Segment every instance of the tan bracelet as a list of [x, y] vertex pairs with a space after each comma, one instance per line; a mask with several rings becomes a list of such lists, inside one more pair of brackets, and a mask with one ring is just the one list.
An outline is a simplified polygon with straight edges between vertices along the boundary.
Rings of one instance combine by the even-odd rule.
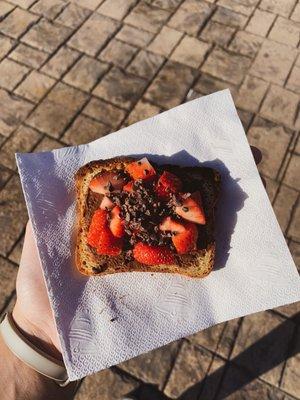
[[15, 356], [25, 363], [27, 365], [39, 373], [55, 381], [60, 386], [65, 387], [69, 382], [67, 372], [64, 363], [47, 354], [38, 348], [27, 339], [19, 330], [15, 323], [11, 313], [6, 313], [4, 316], [0, 324], [0, 333], [5, 343]]

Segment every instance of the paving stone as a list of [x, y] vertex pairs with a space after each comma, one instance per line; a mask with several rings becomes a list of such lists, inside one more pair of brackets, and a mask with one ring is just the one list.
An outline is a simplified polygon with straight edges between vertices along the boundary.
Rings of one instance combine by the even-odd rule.
[[240, 325], [241, 319], [235, 319], [227, 322], [224, 329], [217, 347], [216, 353], [220, 355], [225, 358], [229, 358], [233, 348], [235, 341], [236, 336]]
[[126, 125], [130, 125], [141, 120], [143, 120], [151, 117], [157, 115], [160, 111], [160, 110], [157, 106], [153, 105], [146, 101], [142, 99], [136, 104], [136, 105], [126, 120]]
[[179, 342], [175, 342], [134, 358], [119, 365], [120, 368], [126, 371], [133, 376], [143, 381], [143, 382], [155, 385], [161, 390], [163, 387], [171, 369], [176, 357], [178, 350]]
[[195, 77], [195, 71], [188, 67], [183, 65], [168, 61], [161, 70], [148, 89], [145, 95], [146, 99], [155, 104], [164, 108], [170, 108], [176, 106], [183, 100]]
[[272, 41], [266, 40], [263, 44], [253, 64], [252, 64], [250, 72], [254, 75], [266, 80], [266, 81], [276, 83], [280, 85], [283, 85], [289, 73], [293, 63], [297, 55], [296, 50], [278, 43]]
[[196, 0], [185, 0], [185, 1], [176, 12], [172, 17], [168, 23], [168, 26], [193, 36], [197, 36], [197, 35], [211, 14], [213, 10], [213, 5], [203, 2], [196, 2]]
[[300, 302], [296, 302], [291, 304], [290, 304], [276, 308], [275, 310], [282, 314], [283, 315], [290, 318], [300, 312]]
[[128, 44], [123, 42], [116, 39], [112, 39], [106, 47], [101, 53], [99, 57], [100, 59], [109, 63], [112, 63], [117, 66], [125, 68], [129, 63], [132, 59], [138, 50], [137, 48]]
[[254, 379], [241, 369], [233, 365], [232, 364], [226, 372], [224, 379], [222, 383], [221, 389], [216, 399], [219, 400], [223, 399], [234, 400], [254, 400], [261, 399], [284, 400], [288, 400], [284, 393], [278, 389], [263, 382], [258, 379]]
[[29, 67], [37, 69], [44, 63], [49, 56], [48, 54], [36, 49], [30, 47], [22, 43], [20, 43], [9, 55], [9, 57], [15, 61], [19, 62], [19, 63], [27, 65]]
[[21, 41], [31, 46], [43, 51], [51, 53], [55, 51], [67, 38], [71, 33], [71, 29], [55, 23], [52, 23], [42, 18], [38, 23], [31, 28], [22, 38]]
[[115, 37], [118, 39], [137, 47], [144, 47], [148, 45], [154, 36], [154, 33], [150, 33], [150, 32], [139, 29], [136, 28], [129, 25], [124, 24], [121, 29], [117, 34]]
[[286, 88], [299, 94], [300, 94], [300, 67], [295, 65], [292, 70], [287, 82], [286, 87]]
[[65, 46], [60, 48], [56, 54], [44, 65], [41, 71], [55, 78], [59, 79], [75, 62], [80, 56], [80, 53]]
[[291, 241], [289, 245], [289, 248], [291, 252], [293, 259], [297, 267], [299, 272], [300, 272], [300, 243], [294, 242], [296, 241]]
[[298, 22], [300, 22], [300, 3], [297, 3], [290, 18], [292, 20]]
[[170, 11], [175, 11], [177, 7], [178, 7], [181, 2], [181, 0], [154, 0], [152, 3], [153, 5], [164, 9]]
[[56, 82], [55, 80], [47, 76], [36, 71], [32, 71], [18, 87], [15, 91], [15, 93], [22, 97], [26, 98], [26, 99], [34, 102], [38, 102]]
[[199, 332], [187, 338], [191, 343], [197, 346], [201, 346], [206, 348], [214, 352], [216, 351], [218, 344], [225, 326], [225, 324], [217, 324], [217, 325]]
[[77, 145], [90, 142], [99, 138], [105, 135], [109, 132], [109, 128], [105, 125], [100, 122], [91, 119], [80, 114], [75, 120], [71, 126], [62, 137], [62, 140], [68, 144], [73, 145]]
[[104, 0], [70, 0], [71, 3], [74, 3], [80, 6], [85, 7], [91, 10], [95, 10], [103, 1]]
[[299, 191], [300, 191], [300, 155], [294, 154], [293, 154], [284, 177], [284, 183], [294, 188]]
[[[212, 360], [212, 355], [206, 350], [201, 348], [197, 348], [186, 342], [184, 342], [179, 352], [165, 388], [164, 393], [172, 399], [175, 399], [179, 397], [184, 393], [203, 380], [206, 374]], [[196, 393], [200, 394], [200, 387], [198, 387], [194, 394], [194, 398], [196, 397]]]
[[296, 337], [296, 341], [293, 346], [292, 351], [295, 355], [295, 356], [288, 359], [284, 372], [282, 380], [282, 384], [281, 387], [286, 391], [295, 397], [299, 398], [300, 394], [300, 330], [298, 326], [297, 336]]
[[12, 169], [12, 170], [16, 169], [15, 152], [30, 152], [40, 139], [41, 139], [42, 135], [30, 128], [25, 126], [21, 126], [18, 130], [13, 133], [1, 148], [0, 153], [1, 164], [8, 168]]
[[259, 109], [262, 101], [267, 91], [269, 85], [264, 81], [258, 78], [254, 77], [250, 75], [247, 75], [239, 91], [236, 102], [236, 105], [241, 108], [253, 112], [257, 112]]
[[76, 4], [69, 4], [58, 17], [56, 20], [56, 22], [60, 23], [70, 28], [76, 29], [90, 14], [92, 12], [87, 8], [81, 7]]
[[207, 24], [201, 33], [200, 37], [204, 40], [209, 41], [207, 42], [212, 42], [220, 46], [227, 46], [233, 35], [235, 31], [235, 27], [227, 26], [211, 20]]
[[81, 58], [80, 58], [67, 74], [64, 76], [63, 81], [84, 91], [90, 91], [107, 71], [109, 67], [108, 65], [85, 55]]
[[23, 10], [19, 8], [15, 8], [5, 19], [0, 22], [0, 31], [4, 34], [14, 38], [18, 38], [32, 25], [37, 21], [38, 17], [30, 12]]
[[170, 14], [168, 11], [160, 9], [149, 4], [144, 1], [142, 1], [136, 5], [130, 13], [125, 19], [125, 22], [131, 25], [145, 30], [153, 33], [157, 33], [166, 21]]
[[2, 189], [10, 177], [11, 177], [12, 173], [11, 171], [5, 168], [5, 167], [0, 164], [0, 189]]
[[26, 224], [28, 217], [25, 202], [23, 196], [19, 179], [17, 176], [13, 176], [8, 182], [4, 188], [0, 193], [0, 225], [6, 229], [0, 230], [0, 254], [6, 257], [20, 235]]
[[202, 390], [200, 395], [200, 399], [215, 399], [215, 397], [217, 393], [219, 385], [223, 376], [225, 372], [226, 367], [226, 364], [224, 360], [217, 356], [215, 356], [211, 365], [208, 371], [208, 375], [205, 380], [204, 382], [204, 386]]
[[1, 61], [0, 66], [0, 87], [10, 90], [14, 90], [13, 89], [24, 77], [28, 72], [28, 68], [6, 58]]
[[289, 236], [296, 241], [300, 242], [300, 205], [299, 200], [295, 211], [293, 217], [293, 219], [289, 228], [288, 233]]
[[205, 95], [207, 95], [213, 93], [217, 91], [222, 90], [229, 88], [231, 92], [232, 95], [235, 96], [237, 89], [235, 85], [223, 81], [209, 75], [203, 74], [201, 74], [201, 75], [196, 83], [194, 87], [195, 90]]
[[259, 1], [260, 0], [248, 0], [244, 1], [234, 0], [218, 0], [218, 5], [228, 8], [233, 11], [243, 14], [247, 16], [251, 15]]
[[134, 103], [138, 100], [146, 85], [146, 81], [140, 78], [129, 75], [122, 71], [116, 68], [112, 68], [109, 72], [96, 87], [93, 92], [95, 95], [116, 105], [126, 109], [130, 109]]
[[0, 133], [5, 136], [9, 136], [12, 131], [17, 128], [20, 123], [25, 119], [33, 107], [32, 104], [15, 96], [8, 94], [5, 90], [0, 90], [0, 105], [1, 103], [0, 112]]
[[277, 16], [273, 14], [259, 9], [256, 9], [249, 22], [245, 30], [251, 33], [265, 37], [266, 37], [276, 17]]
[[22, 8], [27, 9], [37, 0], [10, 0], [10, 2]]
[[266, 190], [271, 203], [272, 203], [274, 199], [277, 192], [279, 186], [278, 182], [275, 181], [266, 176], [263, 176], [266, 183]]
[[62, 0], [40, 0], [32, 6], [30, 10], [35, 13], [41, 15], [42, 15], [48, 19], [54, 19], [63, 9], [66, 5], [66, 3]]
[[286, 128], [275, 123], [260, 118], [256, 118], [248, 133], [248, 139], [251, 145], [258, 147], [262, 151], [263, 157], [262, 161], [259, 166], [259, 170], [265, 175], [275, 180], [279, 171], [282, 161], [287, 150], [292, 137], [291, 132]]
[[102, 122], [105, 124], [114, 128], [118, 127], [121, 123], [125, 116], [125, 111], [118, 108], [99, 99], [93, 97], [86, 106], [83, 111], [83, 115], [84, 114]]
[[134, 59], [131, 63], [127, 69], [129, 72], [146, 79], [151, 80], [161, 66], [165, 59], [161, 56], [144, 50], [141, 50]]
[[283, 124], [293, 129], [298, 108], [299, 96], [292, 92], [278, 86], [272, 85], [262, 105], [260, 113], [263, 117]]
[[44, 136], [44, 137], [39, 143], [36, 147], [34, 151], [37, 152], [50, 151], [63, 147], [63, 146], [61, 143], [54, 139]]
[[282, 17], [278, 17], [274, 24], [270, 33], [269, 38], [275, 41], [295, 47], [297, 47], [299, 40], [300, 28], [300, 24], [298, 23]]
[[117, 29], [120, 24], [116, 21], [95, 13], [90, 16], [79, 29], [71, 38], [68, 43], [72, 47], [87, 54], [94, 57], [105, 44], [113, 35]]
[[135, 389], [139, 386], [138, 382], [120, 375], [114, 371], [107, 369], [94, 375], [86, 377], [75, 397], [75, 400], [88, 400], [92, 399], [111, 400], [120, 400], [126, 397]]
[[0, 311], [4, 307], [15, 288], [15, 284], [17, 272], [18, 271], [17, 267], [7, 260], [1, 257], [0, 258]]
[[248, 17], [227, 8], [222, 7], [218, 6], [218, 7], [214, 14], [212, 15], [211, 20], [214, 21], [218, 22], [227, 26], [242, 28], [245, 26], [248, 20]]
[[244, 128], [245, 132], [248, 132], [248, 130], [252, 121], [253, 117], [253, 113], [247, 112], [249, 111], [242, 110], [238, 108], [237, 109], [238, 115]]
[[171, 28], [164, 26], [157, 36], [155, 38], [152, 43], [148, 46], [148, 49], [152, 52], [159, 54], [166, 57], [169, 56], [169, 55], [178, 43], [182, 37], [183, 33]]
[[205, 42], [199, 40], [193, 37], [185, 36], [181, 41], [172, 54], [170, 58], [171, 60], [176, 61], [194, 68], [198, 68], [203, 61], [207, 53], [211, 46], [211, 45]]
[[285, 17], [289, 17], [290, 14], [293, 9], [295, 4], [297, 0], [286, 0], [283, 2], [280, 0], [263, 0], [260, 4], [260, 9], [265, 10], [275, 14], [278, 14]]
[[127, 15], [129, 11], [136, 2], [136, 0], [105, 0], [101, 5], [97, 11], [101, 14], [117, 20], [121, 20]]
[[24, 236], [23, 234], [21, 238], [14, 247], [12, 251], [9, 256], [9, 260], [15, 263], [15, 264], [19, 264], [20, 262], [23, 246], [24, 240]]
[[294, 207], [298, 197], [298, 193], [296, 190], [289, 188], [285, 185], [281, 185], [274, 204], [274, 210], [278, 221], [283, 232], [285, 232], [289, 222], [291, 218], [293, 207]]
[[5, 1], [1, 1], [0, 4], [0, 20], [1, 20], [10, 12], [14, 9], [14, 5], [11, 4]]
[[229, 47], [229, 49], [240, 54], [253, 58], [254, 58], [260, 47], [263, 40], [261, 37], [248, 32], [240, 31], [238, 31], [234, 38]]
[[251, 60], [244, 56], [230, 53], [220, 48], [215, 48], [211, 53], [201, 69], [202, 71], [211, 75], [229, 82], [235, 84], [240, 84], [246, 74], [251, 62]]
[[2, 35], [0, 35], [0, 59], [2, 59], [12, 48], [14, 44], [14, 41], [11, 39]]
[[[287, 357], [288, 348], [294, 332], [294, 324], [272, 313], [266, 312], [262, 312], [246, 316], [243, 320], [237, 336], [231, 358], [235, 364], [242, 366], [254, 376], [259, 376], [264, 380], [274, 385], [278, 386], [286, 357]], [[271, 333], [281, 326], [284, 326], [283, 330], [278, 332], [282, 334]], [[247, 351], [246, 356], [243, 352], [253, 345], [255, 347]]]
[[58, 83], [50, 92], [47, 96], [38, 106], [31, 115], [27, 122], [31, 126], [54, 137], [58, 138], [78, 111], [84, 104], [88, 97], [83, 93], [79, 91], [61, 83]]

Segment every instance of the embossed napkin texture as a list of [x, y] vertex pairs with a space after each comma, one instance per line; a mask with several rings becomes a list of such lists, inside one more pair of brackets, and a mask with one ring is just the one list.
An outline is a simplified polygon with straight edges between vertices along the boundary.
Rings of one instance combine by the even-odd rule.
[[[229, 91], [225, 90], [184, 104], [147, 120], [142, 121], [88, 144], [33, 154], [17, 154], [17, 162], [28, 209], [33, 225], [46, 284], [60, 339], [65, 363], [71, 380], [75, 380], [221, 322], [300, 300], [300, 281], [295, 266], [261, 181], [243, 129]], [[74, 173], [84, 164], [95, 159], [103, 159], [123, 155], [145, 155], [159, 163], [171, 162], [181, 165], [196, 165], [200, 162], [218, 169], [222, 177], [222, 189], [217, 215], [217, 257], [215, 270], [205, 279], [192, 279], [176, 275], [141, 273], [130, 273], [88, 278], [79, 274], [74, 267], [75, 220], [75, 204]]]

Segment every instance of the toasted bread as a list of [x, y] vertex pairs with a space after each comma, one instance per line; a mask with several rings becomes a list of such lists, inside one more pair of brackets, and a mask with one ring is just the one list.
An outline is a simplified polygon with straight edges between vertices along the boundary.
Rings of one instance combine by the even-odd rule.
[[114, 256], [99, 255], [87, 244], [87, 236], [93, 208], [99, 206], [90, 197], [89, 185], [92, 178], [99, 173], [113, 170], [124, 169], [126, 165], [135, 160], [129, 157], [119, 157], [106, 160], [93, 161], [80, 168], [75, 176], [77, 196], [77, 226], [76, 265], [78, 269], [82, 274], [89, 275], [102, 275], [123, 272], [141, 271], [146, 272], [153, 272], [176, 273], [186, 275], [197, 278], [203, 277], [209, 274], [213, 267], [215, 255], [214, 222], [214, 212], [220, 189], [220, 176], [218, 172], [210, 168], [198, 167], [182, 167], [171, 165], [162, 165], [164, 169], [177, 174], [192, 191], [200, 190], [202, 197], [207, 223], [199, 228], [198, 249], [189, 254], [181, 255], [176, 255], [176, 263], [169, 265], [156, 265], [150, 266], [142, 264], [134, 260], [129, 262], [124, 255]]

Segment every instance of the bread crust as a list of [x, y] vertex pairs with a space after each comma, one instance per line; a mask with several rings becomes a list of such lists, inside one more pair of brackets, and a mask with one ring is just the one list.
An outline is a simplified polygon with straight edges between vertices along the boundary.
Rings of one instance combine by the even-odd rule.
[[[125, 259], [125, 254], [113, 257], [111, 256], [99, 255], [88, 245], [87, 241], [88, 225], [86, 217], [87, 209], [87, 199], [90, 180], [97, 174], [106, 171], [118, 169], [124, 169], [125, 166], [136, 159], [129, 157], [116, 157], [105, 160], [98, 160], [92, 161], [80, 168], [77, 172], [75, 176], [77, 199], [77, 238], [75, 256], [75, 263], [80, 273], [88, 276], [97, 275], [104, 275], [122, 272], [150, 272], [175, 273], [195, 278], [200, 278], [208, 275], [213, 268], [215, 256], [215, 239], [211, 240], [204, 249], [194, 251], [186, 255], [175, 255], [176, 263], [169, 265], [158, 265], [150, 266], [142, 264], [136, 261], [129, 261]], [[218, 172], [209, 168], [193, 167], [183, 168], [176, 166], [168, 165], [169, 168], [176, 168], [181, 170], [181, 173], [192, 175], [192, 173], [198, 175], [202, 171], [207, 180], [209, 185], [213, 185], [215, 195], [213, 200], [210, 205], [209, 220], [210, 229], [213, 229], [214, 221], [214, 211], [219, 191], [220, 181], [220, 176]], [[205, 174], [209, 170], [210, 174]]]

